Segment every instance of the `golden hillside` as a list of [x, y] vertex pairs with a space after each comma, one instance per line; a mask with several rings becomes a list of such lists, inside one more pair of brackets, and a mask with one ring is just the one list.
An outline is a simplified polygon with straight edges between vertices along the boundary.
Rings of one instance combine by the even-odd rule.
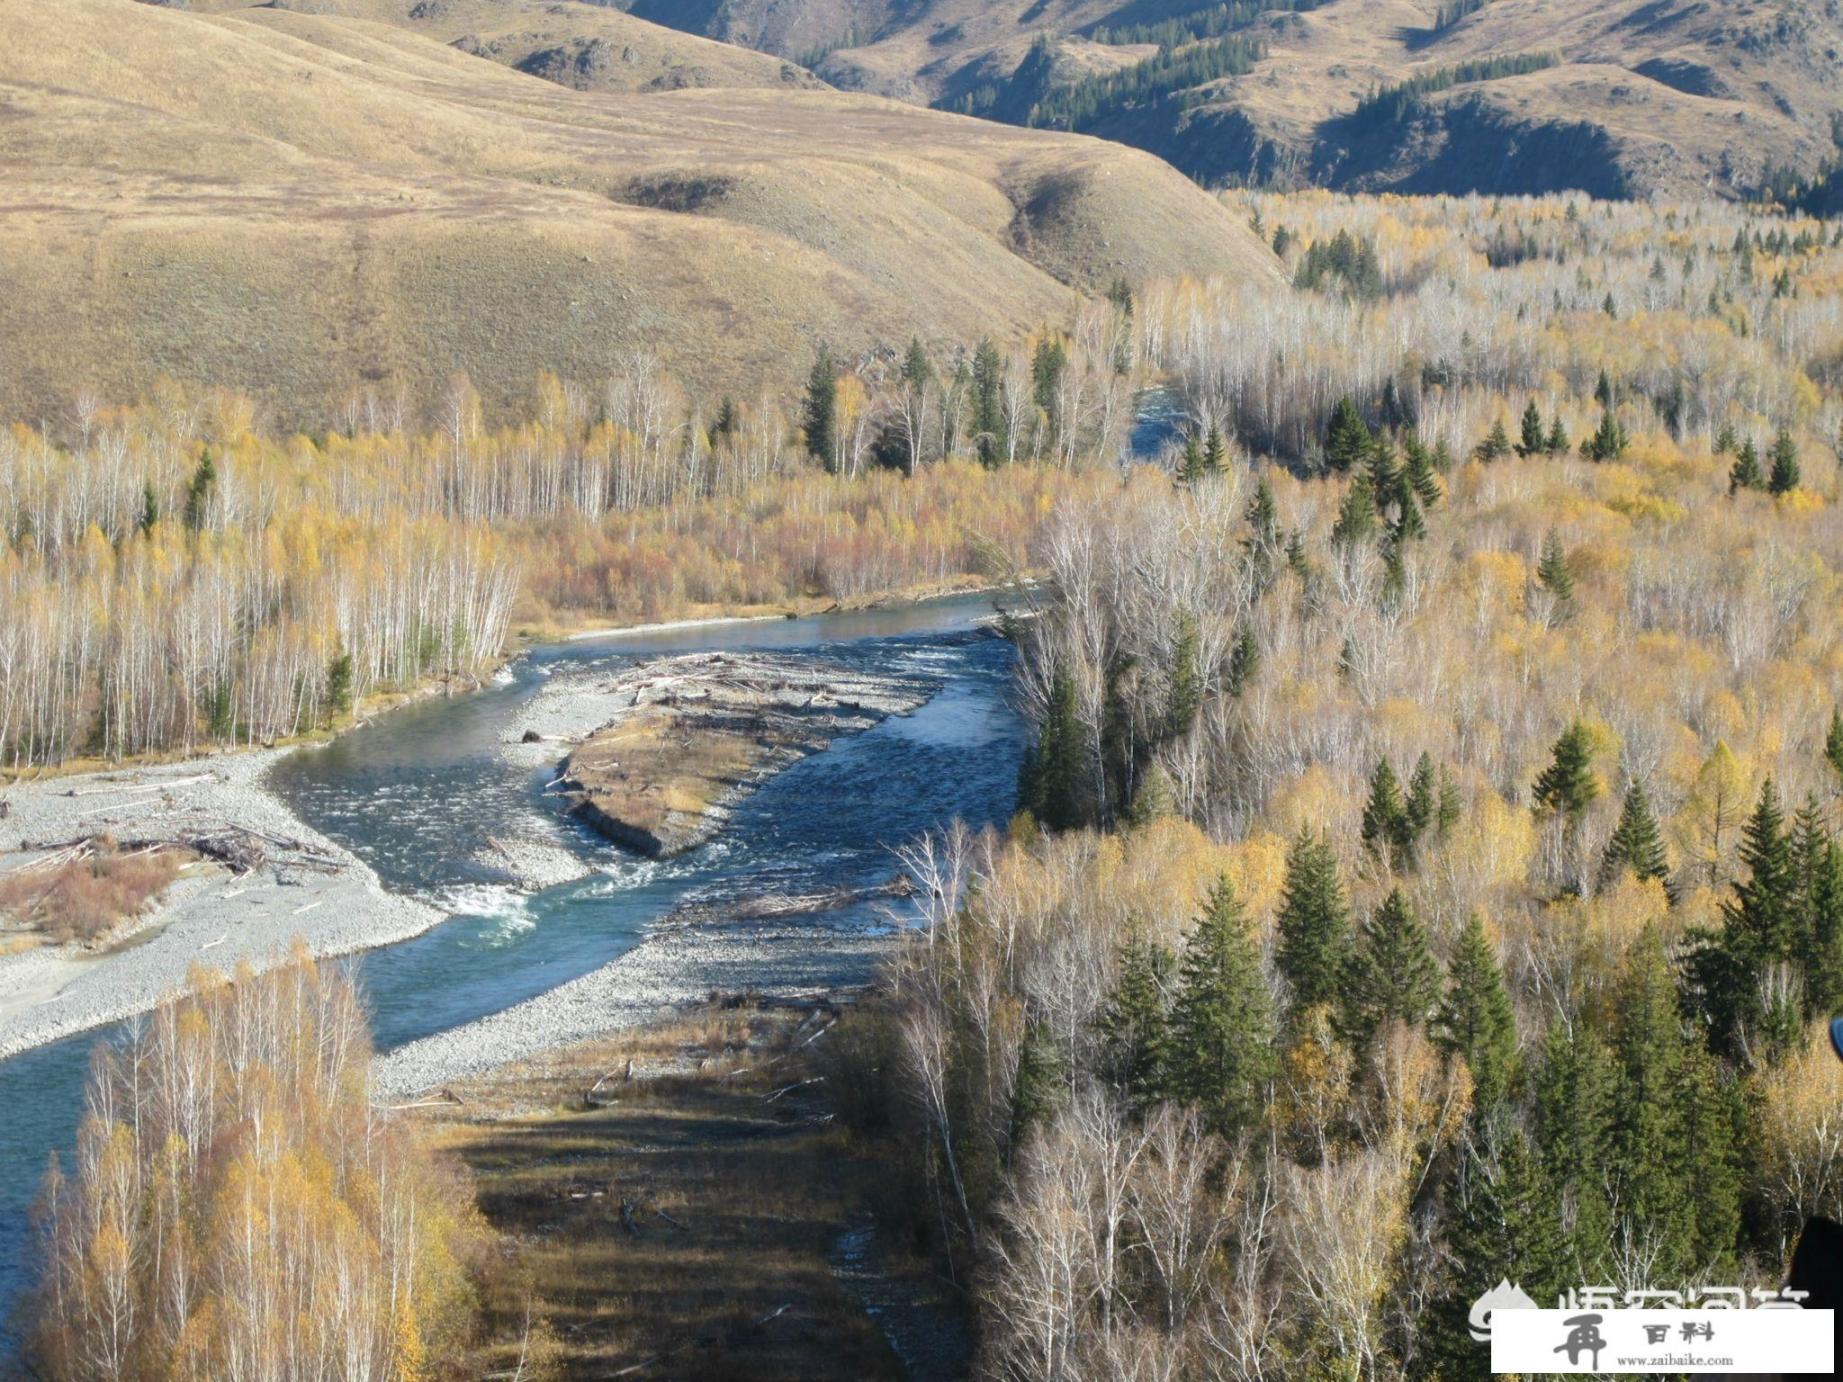
[[490, 403], [526, 395], [537, 370], [593, 380], [626, 352], [653, 350], [679, 375], [711, 389], [794, 376], [822, 338], [850, 351], [918, 335], [937, 342], [1016, 332], [1068, 313], [1075, 288], [1178, 271], [1270, 275], [1273, 261], [1237, 218], [1156, 159], [1095, 140], [1016, 130], [836, 91], [733, 87], [644, 93], [575, 91], [504, 68], [397, 27], [345, 16], [274, 10], [207, 15], [112, 0], [8, 0], [0, 27], [0, 409], [35, 415], [85, 391], [116, 399], [143, 391], [162, 375], [242, 388], [303, 419], [369, 381], [401, 380], [419, 400], [465, 369]]

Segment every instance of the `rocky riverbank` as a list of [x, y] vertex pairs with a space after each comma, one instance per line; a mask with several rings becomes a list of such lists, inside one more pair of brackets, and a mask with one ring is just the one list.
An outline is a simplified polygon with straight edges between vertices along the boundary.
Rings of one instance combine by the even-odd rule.
[[[888, 716], [907, 713], [928, 699], [939, 685], [923, 678], [871, 674], [806, 658], [720, 652], [653, 660], [606, 679], [585, 699], [609, 717], [581, 738], [562, 761], [553, 784], [567, 814], [627, 848], [652, 857], [669, 858], [702, 844], [720, 830], [735, 803], [762, 780], [844, 735], [861, 732]], [[529, 723], [518, 732], [521, 741], [543, 744], [556, 737]], [[581, 697], [582, 688], [559, 688], [554, 693]]]
[[0, 957], [0, 1057], [149, 1010], [179, 986], [194, 963], [228, 970], [244, 959], [261, 968], [284, 956], [298, 937], [316, 955], [338, 955], [408, 938], [445, 919], [436, 908], [386, 892], [366, 864], [303, 822], [264, 785], [265, 773], [286, 750], [263, 750], [18, 784], [5, 789], [6, 815], [0, 822], [0, 871], [29, 867], [52, 852], [43, 847], [102, 833], [142, 841], [233, 840], [225, 858], [190, 863], [148, 912], [91, 949], [77, 943], [39, 945]]

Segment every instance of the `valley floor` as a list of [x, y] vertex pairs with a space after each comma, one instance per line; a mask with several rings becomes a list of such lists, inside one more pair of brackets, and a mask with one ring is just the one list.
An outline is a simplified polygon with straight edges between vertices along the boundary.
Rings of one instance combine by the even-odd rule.
[[426, 1110], [445, 1144], [474, 1172], [481, 1208], [497, 1238], [483, 1288], [484, 1334], [475, 1362], [483, 1375], [624, 1376], [696, 1379], [945, 1378], [963, 1375], [968, 1347], [967, 1327], [946, 1287], [887, 1240], [869, 1213], [880, 1166], [837, 1127], [822, 1057], [839, 1012], [827, 1002], [757, 1006], [732, 1000], [614, 1037], [565, 1047], [452, 1088], [455, 1100]]

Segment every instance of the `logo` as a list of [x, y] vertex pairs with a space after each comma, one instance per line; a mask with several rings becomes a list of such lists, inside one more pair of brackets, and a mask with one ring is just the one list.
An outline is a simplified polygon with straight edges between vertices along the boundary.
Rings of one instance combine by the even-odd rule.
[[1515, 1285], [1502, 1278], [1499, 1283], [1484, 1294], [1471, 1307], [1468, 1318], [1471, 1337], [1478, 1342], [1488, 1342], [1491, 1337], [1491, 1318], [1494, 1310], [1533, 1310], [1539, 1308], [1536, 1302]]

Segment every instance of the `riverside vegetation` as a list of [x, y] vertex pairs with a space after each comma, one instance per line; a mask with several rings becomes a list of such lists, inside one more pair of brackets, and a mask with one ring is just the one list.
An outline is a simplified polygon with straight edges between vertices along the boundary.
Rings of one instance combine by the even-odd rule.
[[[931, 839], [910, 855], [929, 924], [903, 950], [873, 1011], [843, 1025], [828, 1084], [839, 1112], [887, 1159], [909, 1240], [941, 1256], [978, 1311], [980, 1372], [994, 1377], [1476, 1376], [1484, 1361], [1463, 1330], [1471, 1299], [1505, 1275], [1539, 1298], [1569, 1285], [1774, 1284], [1803, 1214], [1843, 1209], [1843, 1078], [1815, 1035], [1843, 968], [1843, 854], [1833, 839], [1843, 763], [1839, 449], [1843, 447], [1843, 251], [1834, 225], [1729, 208], [1244, 196], [1229, 201], [1279, 252], [1296, 281], [1125, 283], [1070, 328], [948, 357], [916, 347], [817, 363], [803, 399], [741, 407], [688, 396], [643, 364], [600, 392], [545, 383], [532, 419], [490, 428], [459, 385], [438, 428], [417, 434], [363, 397], [325, 438], [268, 439], [222, 399], [74, 418], [61, 442], [17, 431], [0, 453], [14, 501], [6, 570], [52, 657], [0, 656], [9, 756], [20, 763], [295, 730], [378, 686], [483, 669], [519, 619], [637, 616], [892, 588], [1015, 563], [1044, 579], [1037, 618], [1017, 623], [1020, 698], [1037, 732], [1009, 839]], [[244, 633], [217, 664], [162, 652], [202, 574], [233, 562]], [[1116, 466], [1135, 388], [1168, 386], [1185, 419], [1161, 466]], [[117, 729], [145, 699], [119, 666], [152, 666], [169, 713], [143, 741]], [[111, 1172], [92, 1158], [72, 1184], [94, 1197]], [[160, 559], [185, 579], [136, 583]]]

